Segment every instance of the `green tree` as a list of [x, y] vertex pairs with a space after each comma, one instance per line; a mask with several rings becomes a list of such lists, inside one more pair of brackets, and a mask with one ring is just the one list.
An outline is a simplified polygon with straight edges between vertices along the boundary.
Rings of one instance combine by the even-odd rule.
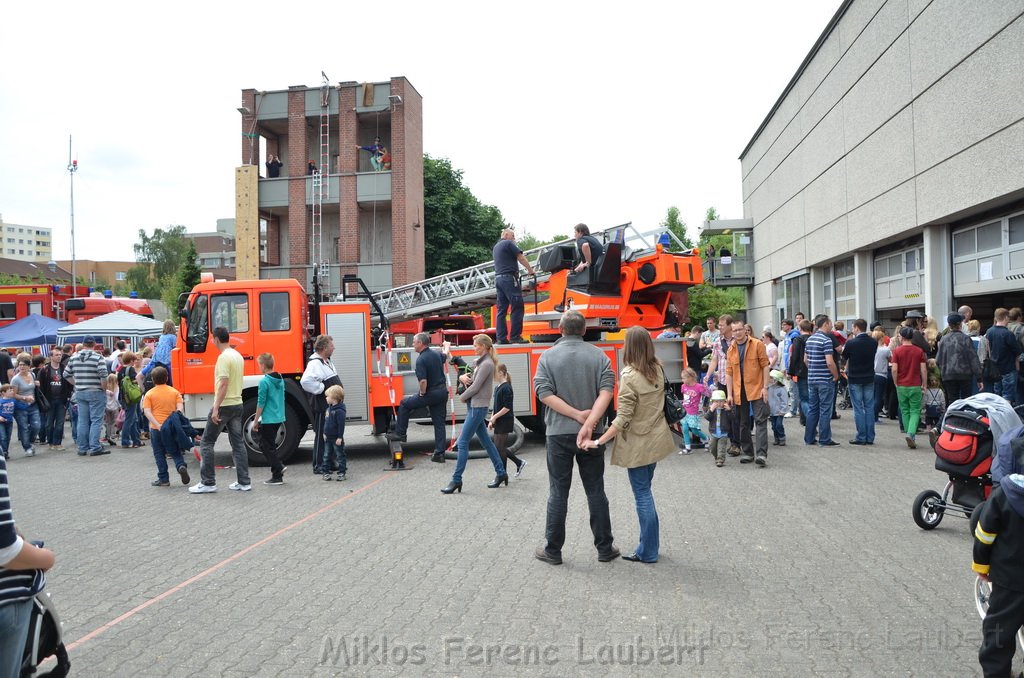
[[686, 224], [680, 217], [680, 211], [675, 205], [668, 208], [665, 220], [661, 222], [660, 227], [671, 232], [683, 245], [682, 249], [673, 241], [669, 244], [668, 251], [679, 251], [683, 249], [692, 249], [694, 245], [687, 232], [687, 228]]
[[190, 239], [186, 260], [180, 271], [175, 298], [171, 304], [168, 304], [168, 308], [173, 312], [178, 310], [177, 299], [182, 292], [188, 292], [196, 285], [200, 283], [201, 274], [201, 270], [198, 263], [198, 255], [196, 250], [194, 241]]
[[143, 229], [139, 229], [139, 241], [134, 246], [134, 251], [138, 262], [152, 264], [152, 274], [159, 281], [176, 277], [187, 257], [190, 239], [185, 237], [185, 227], [181, 225], [174, 225], [165, 230], [156, 228], [152, 236], [148, 236]]
[[489, 260], [492, 255], [492, 249], [506, 224], [498, 207], [482, 204], [462, 182], [463, 172], [453, 168], [448, 158], [435, 159], [424, 154], [424, 204], [426, 276], [430, 277], [456, 270]]
[[[745, 310], [746, 301], [744, 289], [737, 287], [716, 287], [708, 282], [688, 289], [688, 294], [690, 325], [702, 325], [707, 317], [718, 317], [724, 314], [736, 315], [738, 311]], [[702, 252], [710, 245], [714, 245], [717, 251], [723, 246], [732, 247], [732, 235], [718, 235], [712, 236], [702, 233], [699, 239], [698, 246]], [[705, 221], [714, 221], [720, 218], [715, 207], [709, 207], [706, 212]]]
[[129, 292], [134, 291], [142, 298], [160, 298], [161, 292], [158, 281], [152, 277], [152, 267], [147, 264], [135, 265], [126, 272], [126, 281], [124, 286]]

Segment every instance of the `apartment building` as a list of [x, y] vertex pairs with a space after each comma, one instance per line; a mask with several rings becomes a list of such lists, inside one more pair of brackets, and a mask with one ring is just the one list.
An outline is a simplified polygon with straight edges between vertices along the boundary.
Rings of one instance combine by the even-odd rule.
[[753, 326], [774, 325], [798, 311], [810, 314], [822, 312], [846, 321], [859, 317], [891, 324], [915, 308], [944, 323], [947, 313], [967, 303], [984, 326], [991, 325], [993, 308], [1021, 306], [1024, 275], [1024, 57], [1024, 0], [967, 3], [960, 0], [848, 0], [844, 1], [740, 156], [744, 219], [707, 224], [711, 233], [731, 232], [744, 249], [732, 255], [731, 268], [749, 266], [749, 276], [737, 274], [731, 282], [746, 286], [749, 317]]
[[5, 223], [0, 214], [0, 257], [13, 260], [33, 262], [50, 262], [52, 255], [52, 229], [18, 224]]
[[[242, 165], [259, 166], [258, 201], [260, 231], [266, 243], [260, 254], [260, 276], [266, 278], [294, 277], [308, 286], [318, 270], [328, 292], [338, 292], [343, 274], [357, 274], [375, 291], [424, 278], [422, 97], [405, 77], [396, 77], [385, 82], [324, 84], [314, 87], [298, 85], [275, 91], [241, 91]], [[359, 147], [373, 147], [377, 140], [388, 152], [390, 163], [374, 163], [374, 153]], [[280, 158], [281, 166], [272, 170], [267, 164], [270, 156]]]

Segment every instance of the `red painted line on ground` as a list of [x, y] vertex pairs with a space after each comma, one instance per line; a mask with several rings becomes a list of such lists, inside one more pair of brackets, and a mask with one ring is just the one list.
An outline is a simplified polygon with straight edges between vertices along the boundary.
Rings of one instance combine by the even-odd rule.
[[198, 581], [223, 568], [261, 546], [305, 523], [382, 482], [386, 479], [399, 474], [388, 472], [375, 480], [286, 526], [252, 544], [214, 565], [137, 606], [66, 646], [69, 653], [152, 605], [165, 599]]

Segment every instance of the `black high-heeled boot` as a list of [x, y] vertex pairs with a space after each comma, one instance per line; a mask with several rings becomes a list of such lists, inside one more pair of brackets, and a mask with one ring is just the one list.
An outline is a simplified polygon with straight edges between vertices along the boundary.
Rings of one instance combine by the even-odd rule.
[[503, 483], [507, 486], [509, 481], [509, 477], [507, 473], [503, 475], [497, 475], [493, 481], [487, 484], [487, 487], [492, 489], [500, 487]]
[[451, 494], [457, 491], [461, 494], [462, 484], [463, 483], [459, 482], [451, 481], [446, 487], [441, 489], [441, 492], [445, 494]]

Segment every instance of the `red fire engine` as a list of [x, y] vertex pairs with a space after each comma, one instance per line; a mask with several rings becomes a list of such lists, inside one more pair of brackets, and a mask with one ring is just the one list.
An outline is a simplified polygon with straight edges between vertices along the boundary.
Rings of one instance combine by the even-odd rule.
[[[256, 358], [263, 351], [275, 355], [275, 369], [285, 377], [286, 421], [278, 433], [278, 448], [283, 460], [293, 454], [312, 420], [309, 404], [298, 383], [317, 333], [332, 335], [336, 346], [332, 361], [345, 387], [348, 422], [370, 424], [377, 435], [387, 431], [402, 396], [416, 389], [412, 333], [430, 331], [434, 345], [452, 339], [454, 356], [473, 355], [463, 336], [485, 331], [481, 315], [451, 315], [495, 303], [493, 264], [489, 263], [375, 294], [369, 294], [355, 276], [343, 279], [345, 292], [339, 300], [323, 303], [314, 295], [313, 304], [300, 284], [294, 279], [214, 281], [209, 273], [188, 295], [181, 314], [179, 343], [172, 356], [173, 383], [185, 396], [185, 411], [195, 428], [203, 428], [213, 401], [214, 369], [218, 353], [210, 338], [212, 327], [223, 326], [229, 330], [232, 344], [245, 360], [243, 391], [244, 434], [251, 464], [265, 464], [251, 432], [260, 372]], [[515, 393], [515, 414], [521, 425], [537, 431], [543, 428], [542, 406], [533, 395], [532, 380], [540, 356], [556, 338], [561, 309], [568, 305], [582, 312], [588, 323], [587, 338], [607, 353], [616, 372], [622, 347], [620, 331], [636, 324], [653, 330], [667, 325], [669, 305], [675, 299], [685, 311], [685, 288], [701, 282], [701, 263], [696, 251], [672, 253], [638, 235], [631, 249], [622, 234], [629, 226], [602, 232], [609, 246], [594, 279], [584, 280], [571, 276], [566, 245], [558, 244], [526, 252], [541, 273], [533, 287], [535, 302], [527, 303], [524, 333], [533, 337], [531, 343], [497, 346], [502, 361], [507, 365]], [[678, 375], [686, 360], [682, 339], [656, 341], [656, 348], [668, 375]], [[448, 413], [460, 420], [466, 408], [453, 399]]]
[[35, 285], [18, 285], [0, 286], [0, 328], [8, 325], [33, 313], [44, 316], [74, 323], [121, 309], [153, 318], [153, 311], [146, 300], [137, 298], [89, 295], [89, 288], [83, 286]]

